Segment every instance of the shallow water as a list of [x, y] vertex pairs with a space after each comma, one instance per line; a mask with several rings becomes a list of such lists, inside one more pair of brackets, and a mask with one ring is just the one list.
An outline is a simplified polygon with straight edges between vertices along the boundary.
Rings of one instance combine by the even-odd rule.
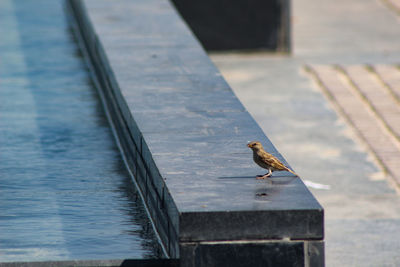
[[0, 233], [0, 262], [81, 259], [153, 258], [159, 256], [159, 249], [150, 224], [130, 177], [124, 167], [98, 97], [90, 81], [89, 75], [69, 28], [61, 1], [49, 0], [1, 0], [0, 5]]

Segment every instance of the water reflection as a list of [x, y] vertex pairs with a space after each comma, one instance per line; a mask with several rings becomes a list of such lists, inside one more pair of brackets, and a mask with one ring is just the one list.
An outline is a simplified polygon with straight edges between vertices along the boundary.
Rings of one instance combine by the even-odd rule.
[[47, 0], [27, 0], [21, 1], [1, 0], [0, 6], [0, 120], [0, 261], [83, 259], [142, 258], [158, 257], [160, 252], [153, 231], [119, 154], [96, 93], [88, 80], [89, 76], [69, 31], [61, 1]]

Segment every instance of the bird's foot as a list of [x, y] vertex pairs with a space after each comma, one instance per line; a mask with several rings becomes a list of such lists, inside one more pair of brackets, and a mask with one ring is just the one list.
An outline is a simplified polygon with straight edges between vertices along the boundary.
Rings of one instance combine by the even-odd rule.
[[271, 175], [272, 174], [268, 173], [264, 175], [257, 175], [256, 178], [258, 180], [266, 179], [270, 177]]

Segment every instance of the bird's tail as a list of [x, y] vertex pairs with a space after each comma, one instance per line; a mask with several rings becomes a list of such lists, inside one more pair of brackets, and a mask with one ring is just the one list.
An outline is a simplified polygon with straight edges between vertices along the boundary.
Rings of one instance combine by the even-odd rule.
[[286, 168], [288, 172], [289, 172], [295, 175], [295, 176], [299, 177], [300, 176], [295, 173], [295, 172], [288, 168]]

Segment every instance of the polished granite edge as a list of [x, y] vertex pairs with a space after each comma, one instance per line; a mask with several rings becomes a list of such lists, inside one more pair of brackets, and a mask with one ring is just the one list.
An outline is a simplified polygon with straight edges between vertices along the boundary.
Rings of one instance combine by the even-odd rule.
[[269, 211], [212, 212], [205, 212], [201, 213], [197, 212], [185, 213], [181, 214], [180, 229], [180, 240], [183, 242], [210, 240], [218, 241], [231, 240], [252, 240], [256, 239], [273, 240], [287, 239], [296, 240], [321, 240], [324, 238], [323, 227], [321, 218], [323, 215], [321, 211], [317, 210], [295, 210], [291, 211], [271, 210]]
[[251, 241], [217, 242], [185, 242], [181, 243], [180, 248], [183, 255], [180, 260], [181, 266], [250, 266], [255, 267], [260, 266], [280, 266], [284, 267], [301, 266], [324, 266], [324, 241], [291, 241], [287, 240], [273, 241], [250, 240]]
[[[69, 0], [90, 58], [92, 67], [98, 79], [103, 100], [113, 122], [127, 165], [134, 177], [143, 197], [154, 225], [170, 257], [181, 256], [179, 243], [219, 240], [244, 240], [248, 239], [267, 240], [298, 240], [299, 244], [311, 240], [323, 240], [323, 209], [300, 180], [286, 174], [275, 177], [269, 182], [255, 180], [256, 169], [251, 158], [251, 153], [245, 146], [246, 142], [256, 138], [264, 143], [268, 150], [285, 162], [282, 157], [234, 95], [204, 52], [197, 52], [201, 47], [195, 42], [186, 44], [182, 40], [191, 39], [191, 34], [169, 4], [159, 0], [126, 2], [122, 0], [113, 2], [84, 0]], [[135, 23], [141, 19], [149, 20], [148, 30], [139, 28], [135, 34]], [[182, 53], [182, 47], [193, 45], [195, 55]], [[135, 39], [148, 39], [152, 46], [148, 49], [145, 44], [135, 44]], [[159, 25], [165, 18], [172, 20], [165, 30]], [[223, 98], [217, 96], [222, 92], [227, 92]], [[126, 72], [133, 66], [134, 73]], [[129, 57], [132, 52], [137, 57]], [[133, 26], [132, 32], [127, 25]]]

